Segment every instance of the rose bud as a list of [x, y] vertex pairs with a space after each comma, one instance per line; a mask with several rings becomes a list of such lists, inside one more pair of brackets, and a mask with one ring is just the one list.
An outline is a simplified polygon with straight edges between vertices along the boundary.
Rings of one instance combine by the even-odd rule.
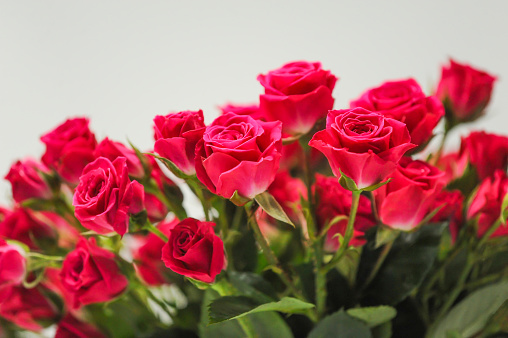
[[432, 96], [426, 97], [418, 83], [413, 79], [386, 82], [380, 86], [369, 90], [362, 94], [360, 98], [350, 103], [350, 108], [361, 107], [399, 121], [405, 123], [410, 134], [411, 138], [411, 143], [424, 146], [430, 140], [433, 130], [444, 114], [444, 109], [442, 104], [436, 97]]
[[0, 289], [4, 289], [6, 287], [14, 285], [18, 285], [22, 283], [24, 279], [26, 271], [26, 260], [25, 253], [19, 246], [5, 242], [3, 239], [0, 239]]
[[139, 178], [140, 179], [144, 177], [145, 173], [142, 165], [134, 150], [127, 147], [120, 142], [116, 142], [111, 140], [106, 137], [101, 143], [99, 143], [94, 153], [96, 158], [100, 157], [104, 157], [112, 161], [119, 157], [123, 157], [126, 158], [126, 161], [129, 175], [135, 178]]
[[77, 319], [71, 314], [67, 314], [66, 316], [61, 319], [59, 323], [55, 334], [55, 338], [87, 338], [91, 337], [96, 338], [106, 338], [106, 336], [95, 327], [85, 322], [83, 322]]
[[89, 163], [95, 159], [94, 150], [97, 144], [94, 134], [89, 130], [89, 120], [85, 118], [77, 118], [73, 119], [69, 119], [59, 126], [41, 137], [41, 141], [46, 145], [46, 151], [42, 157], [42, 162], [50, 168], [55, 169], [58, 174], [66, 180], [73, 184], [77, 183], [84, 167]]
[[170, 160], [186, 175], [194, 175], [196, 171], [194, 164], [194, 156], [196, 143], [201, 139], [205, 128], [203, 113], [200, 109], [199, 111], [183, 111], [178, 113], [174, 113], [164, 116], [156, 116], [154, 119], [155, 141], [154, 150], [161, 156]]
[[445, 173], [445, 182], [448, 184], [464, 175], [468, 162], [468, 157], [463, 155], [466, 153], [452, 152], [445, 155], [441, 156], [436, 164], [437, 167]]
[[[161, 258], [163, 248], [166, 243], [156, 235], [151, 233], [142, 239], [140, 239], [141, 245], [133, 251], [134, 266], [138, 274], [145, 283], [151, 286], [156, 286], [169, 283], [168, 277], [164, 274], [164, 270], [167, 270]], [[162, 222], [157, 225], [157, 228], [166, 235], [169, 236], [170, 231], [174, 226], [180, 222], [177, 218], [169, 222]]]
[[50, 199], [52, 196], [52, 191], [48, 184], [44, 179], [42, 173], [48, 173], [48, 169], [42, 164], [29, 159], [22, 161], [18, 161], [12, 165], [9, 172], [4, 178], [11, 183], [12, 189], [13, 200], [19, 203], [25, 200], [32, 198], [43, 199]]
[[[336, 217], [341, 215], [349, 217], [351, 211], [352, 197], [352, 192], [343, 188], [336, 177], [327, 177], [316, 173], [316, 181], [313, 187], [316, 200], [316, 212], [318, 228], [322, 229], [331, 221]], [[365, 232], [376, 224], [375, 220], [372, 214], [371, 204], [369, 200], [366, 196], [361, 195], [359, 201], [353, 232], [353, 236], [349, 245], [358, 246], [364, 245], [366, 241], [363, 237]], [[339, 233], [344, 237], [347, 226], [348, 220], [344, 219], [331, 226], [327, 233], [325, 247], [327, 251], [336, 251], [339, 247], [339, 243], [338, 238], [334, 236]]]
[[451, 59], [449, 67], [442, 67], [442, 71], [441, 78], [436, 91], [436, 95], [444, 104], [446, 111], [446, 118], [450, 121], [452, 126], [458, 123], [472, 121], [481, 116], [490, 99], [496, 77], [467, 65], [458, 63]]
[[177, 273], [190, 278], [207, 283], [213, 283], [216, 277], [225, 266], [224, 246], [221, 238], [214, 233], [215, 222], [202, 222], [192, 218], [188, 218], [175, 225], [169, 232], [168, 241], [164, 246], [162, 250], [162, 260], [168, 268]]
[[494, 172], [498, 170], [506, 171], [508, 167], [508, 137], [494, 134], [489, 134], [482, 131], [478, 132], [472, 132], [466, 137], [461, 139], [461, 144], [460, 155], [469, 158], [469, 162], [474, 166], [480, 180], [484, 180], [488, 177], [493, 176]]
[[[477, 219], [478, 233], [479, 237], [483, 236], [495, 223], [500, 217], [502, 204], [503, 200], [508, 192], [508, 178], [505, 172], [499, 170], [495, 172], [493, 177], [486, 178], [480, 185], [474, 197], [469, 206], [467, 213], [467, 219]], [[508, 236], [508, 220], [506, 223], [499, 226], [490, 236], [491, 237]]]
[[396, 170], [392, 175], [393, 179], [387, 184], [373, 191], [375, 198], [380, 220], [385, 224], [392, 228], [407, 231], [414, 229], [432, 211], [436, 201], [437, 196], [441, 191], [444, 186], [444, 173], [437, 168], [425, 162], [404, 157], [399, 163]]
[[136, 181], [130, 181], [125, 157], [119, 157], [112, 162], [106, 158], [100, 157], [85, 167], [74, 194], [73, 200], [73, 204], [75, 208], [75, 216], [85, 228], [95, 231], [100, 234], [106, 234], [114, 231], [122, 236], [127, 232], [129, 221], [129, 215], [141, 212], [144, 208], [143, 203], [144, 189], [142, 185]]
[[14, 286], [5, 288], [0, 291], [0, 316], [15, 324], [23, 329], [33, 331], [39, 331], [43, 329], [43, 323], [52, 322], [56, 319], [58, 315], [56, 307], [43, 295], [47, 290], [40, 285], [34, 288], [27, 289], [20, 286]]
[[197, 178], [213, 193], [229, 199], [236, 193], [241, 198], [232, 202], [238, 205], [242, 205], [259, 194], [267, 190], [268, 186], [272, 183], [278, 170], [282, 144], [281, 135], [281, 122], [266, 122], [255, 120], [249, 116], [227, 113], [217, 118], [206, 129], [201, 140], [197, 144], [195, 161]]
[[44, 220], [40, 218], [40, 213], [24, 208], [17, 208], [7, 214], [4, 220], [0, 222], [0, 236], [7, 239], [12, 239], [20, 242], [26, 245], [31, 249], [39, 249], [41, 245], [47, 241], [55, 241], [58, 233]]
[[111, 252], [96, 245], [96, 239], [92, 237], [87, 240], [82, 237], [77, 245], [75, 250], [70, 252], [63, 261], [62, 269], [60, 275], [63, 287], [72, 295], [73, 301], [72, 307], [77, 308], [88, 304], [108, 301], [116, 297], [126, 289], [128, 282], [127, 278], [122, 274], [115, 260], [115, 255]]
[[298, 61], [283, 65], [281, 68], [269, 72], [265, 75], [259, 75], [257, 79], [265, 89], [265, 93], [260, 96], [260, 110], [262, 115], [266, 117], [268, 121], [281, 121], [283, 134], [296, 135], [305, 134], [309, 132], [318, 120], [325, 117], [328, 111], [333, 108], [334, 100], [332, 94], [337, 78], [329, 71], [321, 69], [321, 63], [315, 62]]
[[222, 114], [225, 114], [230, 112], [239, 115], [248, 115], [255, 119], [260, 120], [266, 121], [266, 119], [262, 114], [259, 108], [259, 104], [246, 104], [242, 105], [234, 104], [227, 104], [218, 108], [221, 110]]
[[433, 209], [440, 207], [442, 208], [432, 217], [431, 222], [436, 222], [449, 221], [449, 226], [450, 232], [453, 242], [457, 239], [458, 232], [462, 226], [463, 219], [462, 212], [464, 197], [459, 190], [455, 190], [451, 191], [443, 190], [436, 196], [435, 203]]
[[406, 151], [414, 147], [410, 140], [409, 132], [404, 124], [398, 121], [367, 110], [363, 108], [355, 108], [346, 110], [331, 110], [327, 116], [326, 129], [318, 132], [314, 135], [309, 145], [319, 150], [327, 157], [333, 172], [337, 177], [341, 176], [340, 170], [355, 182], [356, 186], [361, 189], [383, 182], [395, 169], [398, 162]]

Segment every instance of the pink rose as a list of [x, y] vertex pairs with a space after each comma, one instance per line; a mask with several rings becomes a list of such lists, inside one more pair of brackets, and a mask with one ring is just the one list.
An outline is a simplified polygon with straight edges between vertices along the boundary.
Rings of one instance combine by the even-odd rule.
[[25, 244], [32, 249], [40, 248], [40, 245], [47, 241], [55, 241], [57, 234], [55, 230], [50, 224], [50, 223], [40, 217], [44, 213], [40, 213], [24, 208], [16, 208], [11, 212], [7, 213], [3, 221], [0, 222], [0, 236], [7, 239], [12, 239]]
[[161, 156], [170, 160], [186, 175], [195, 175], [194, 159], [194, 155], [196, 143], [201, 139], [205, 127], [203, 113], [200, 109], [199, 111], [185, 111], [164, 116], [158, 116], [154, 117], [155, 141], [154, 151]]
[[411, 138], [411, 143], [418, 145], [424, 145], [430, 140], [433, 130], [444, 114], [444, 109], [441, 103], [437, 98], [432, 96], [426, 97], [418, 83], [413, 79], [386, 82], [380, 86], [366, 91], [358, 100], [353, 100], [350, 104], [351, 108], [361, 107], [399, 121], [405, 123], [410, 134]]
[[85, 118], [76, 118], [74, 119], [69, 119], [59, 126], [41, 137], [41, 141], [46, 144], [46, 151], [42, 157], [42, 162], [47, 166], [54, 169], [66, 180], [72, 183], [77, 183], [83, 169], [86, 165], [95, 159], [94, 150], [97, 144], [94, 134], [89, 130], [89, 120]]
[[203, 139], [196, 145], [196, 156], [195, 160], [197, 177], [211, 192], [226, 198], [231, 198], [236, 191], [241, 198], [250, 199], [265, 191], [273, 181], [279, 166], [280, 153], [282, 145], [281, 136], [281, 122], [263, 122], [247, 116], [228, 113], [219, 117], [210, 125], [206, 129], [203, 135]]
[[143, 167], [141, 163], [134, 150], [127, 147], [121, 143], [113, 141], [106, 137], [102, 142], [98, 144], [97, 148], [95, 150], [95, 157], [104, 157], [112, 161], [119, 157], [124, 157], [126, 160], [129, 175], [133, 177], [141, 179], [145, 175]]
[[333, 108], [334, 100], [332, 94], [337, 78], [328, 71], [322, 69], [319, 62], [298, 61], [285, 64], [280, 68], [269, 72], [265, 75], [259, 75], [257, 79], [265, 89], [265, 94], [260, 96], [260, 112], [270, 121], [281, 121], [284, 134], [296, 135], [308, 133], [319, 119], [324, 118], [329, 110]]
[[437, 197], [444, 185], [444, 173], [438, 169], [425, 162], [404, 157], [399, 163], [395, 172], [392, 174], [393, 180], [373, 192], [375, 197], [378, 213], [381, 221], [385, 224], [392, 228], [406, 231], [411, 230], [417, 226], [433, 209]]
[[446, 110], [447, 118], [452, 121], [452, 125], [460, 122], [471, 121], [482, 115], [490, 99], [496, 77], [465, 64], [460, 64], [450, 59], [450, 67], [442, 67], [442, 75], [436, 91], [436, 95], [444, 104]]
[[255, 119], [266, 121], [259, 108], [259, 104], [246, 104], [242, 105], [236, 104], [226, 104], [226, 105], [219, 107], [223, 114], [230, 113], [228, 112], [234, 113], [238, 115], [248, 115]]
[[[478, 236], [483, 236], [497, 220], [500, 216], [503, 199], [508, 192], [508, 178], [505, 172], [498, 170], [493, 176], [485, 179], [480, 185], [467, 211], [467, 215], [468, 219], [476, 218], [478, 221]], [[501, 224], [497, 229], [490, 237], [508, 236], [508, 220], [505, 224]]]
[[[155, 286], [169, 283], [169, 278], [165, 275], [164, 270], [167, 270], [162, 260], [161, 261], [163, 247], [166, 243], [156, 235], [151, 233], [141, 240], [142, 244], [133, 252], [134, 264], [136, 271], [145, 283], [151, 286]], [[157, 225], [157, 228], [166, 235], [169, 236], [171, 229], [180, 222], [177, 218], [169, 222], [162, 222]]]
[[327, 116], [326, 129], [318, 132], [314, 135], [309, 145], [319, 150], [327, 157], [333, 172], [338, 177], [342, 176], [340, 171], [353, 180], [360, 190], [383, 181], [394, 171], [398, 162], [406, 151], [414, 147], [410, 142], [410, 137], [406, 126], [398, 121], [367, 110], [363, 108], [355, 108], [346, 110], [331, 110]]
[[0, 316], [4, 318], [25, 330], [38, 331], [42, 330], [44, 323], [52, 322], [56, 319], [58, 315], [56, 306], [53, 304], [43, 295], [47, 290], [40, 285], [34, 288], [27, 289], [20, 286], [14, 286], [5, 288], [0, 291]]
[[85, 167], [74, 194], [73, 200], [73, 204], [75, 208], [75, 215], [85, 228], [95, 231], [100, 234], [106, 234], [114, 231], [122, 236], [127, 232], [130, 215], [138, 213], [144, 210], [143, 201], [144, 190], [142, 185], [136, 181], [130, 181], [125, 157], [119, 157], [112, 162], [106, 158], [100, 157]]
[[42, 173], [48, 173], [48, 169], [43, 165], [30, 159], [27, 159], [23, 161], [18, 161], [12, 165], [9, 172], [4, 178], [11, 183], [13, 199], [19, 203], [27, 199], [33, 198], [42, 199], [50, 199], [52, 196], [52, 191], [48, 184], [44, 179]]
[[465, 172], [468, 162], [468, 157], [464, 155], [466, 153], [452, 152], [438, 158], [436, 166], [440, 169], [445, 173], [445, 180], [447, 184], [463, 176]]
[[508, 167], [508, 137], [494, 134], [489, 134], [481, 131], [479, 132], [472, 132], [466, 137], [462, 139], [461, 144], [460, 155], [468, 157], [470, 162], [475, 168], [480, 179], [482, 180], [493, 175], [495, 171], [500, 170], [506, 171]]
[[106, 336], [95, 327], [85, 322], [79, 320], [70, 314], [68, 314], [59, 321], [55, 335], [55, 338], [106, 338]]
[[128, 284], [128, 280], [121, 272], [115, 260], [115, 254], [96, 245], [96, 239], [92, 237], [87, 240], [83, 238], [77, 244], [76, 249], [68, 254], [64, 260], [60, 274], [63, 287], [72, 295], [73, 301], [72, 308], [78, 308], [83, 305], [108, 301], [116, 297], [124, 291]]
[[434, 205], [431, 210], [441, 206], [441, 208], [434, 216], [430, 222], [436, 222], [449, 221], [449, 226], [450, 232], [453, 242], [457, 239], [458, 232], [462, 226], [463, 219], [462, 212], [463, 207], [464, 197], [460, 191], [456, 190], [451, 191], [443, 190], [436, 197]]
[[4, 240], [0, 239], [0, 290], [13, 285], [18, 285], [22, 283], [24, 279], [26, 271], [26, 260], [25, 253], [19, 246], [5, 242]]
[[[351, 209], [352, 197], [352, 192], [345, 189], [341, 186], [336, 177], [327, 177], [316, 173], [316, 181], [313, 187], [316, 200], [316, 213], [319, 230], [336, 217], [341, 215], [349, 217]], [[369, 200], [366, 196], [360, 196], [360, 198], [354, 225], [353, 236], [350, 242], [351, 245], [358, 246], [365, 244], [364, 233], [370, 228], [376, 225], [375, 220], [372, 214], [371, 204]], [[344, 237], [348, 221], [345, 219], [331, 226], [326, 237], [325, 248], [329, 251], [336, 251], [339, 247], [339, 243], [338, 238], [334, 236], [339, 233]]]
[[212, 283], [225, 265], [224, 246], [222, 240], [214, 232], [215, 223], [211, 222], [204, 222], [191, 218], [187, 218], [176, 225], [170, 230], [168, 242], [164, 246], [162, 250], [162, 259], [167, 267], [179, 274], [207, 283]]

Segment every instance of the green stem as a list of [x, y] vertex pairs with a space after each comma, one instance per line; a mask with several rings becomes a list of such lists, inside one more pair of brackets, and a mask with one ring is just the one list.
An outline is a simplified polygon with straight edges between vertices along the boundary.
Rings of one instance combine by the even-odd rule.
[[156, 228], [148, 219], [143, 227], [144, 230], [147, 230], [152, 233], [156, 235], [166, 243], [168, 242], [168, 237], [157, 228]]
[[384, 262], [394, 243], [395, 239], [393, 239], [384, 246], [374, 266], [369, 275], [362, 288], [363, 289], [364, 289], [373, 281], [380, 269]]
[[234, 258], [231, 251], [231, 241], [229, 237], [229, 224], [226, 209], [227, 203], [227, 199], [221, 199], [221, 209], [219, 213], [219, 220], [221, 232], [222, 237], [228, 261], [227, 269], [230, 270], [234, 269], [234, 264], [233, 260]]
[[204, 195], [203, 190], [199, 184], [201, 184], [200, 183], [193, 180], [187, 180], [188, 185], [196, 196], [197, 196], [200, 201], [202, 205], [205, 216], [205, 218], [207, 222], [211, 221], [211, 219], [209, 213], [211, 207], [208, 200], [206, 199]]
[[354, 231], [354, 223], [356, 216], [358, 208], [361, 191], [362, 190], [352, 191], [352, 204], [347, 226], [343, 242], [341, 244], [339, 249], [329, 263], [322, 267], [322, 273], [326, 273], [334, 267], [340, 260], [343, 256], [349, 246], [349, 243], [353, 236]]
[[490, 237], [499, 227], [502, 223], [502, 222], [501, 218], [498, 218], [489, 228], [484, 234], [481, 238], [477, 245], [478, 248], [484, 245]]
[[166, 196], [159, 188], [158, 186], [155, 186], [155, 189], [151, 193], [157, 197], [168, 209], [174, 213], [179, 220], [183, 220], [187, 218], [187, 216], [186, 212], [184, 208], [176, 204], [168, 198]]

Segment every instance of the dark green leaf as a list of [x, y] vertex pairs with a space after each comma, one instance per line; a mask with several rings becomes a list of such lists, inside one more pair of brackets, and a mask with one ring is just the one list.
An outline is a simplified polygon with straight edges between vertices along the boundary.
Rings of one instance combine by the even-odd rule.
[[384, 226], [379, 226], [376, 233], [375, 246], [375, 248], [378, 248], [384, 245], [393, 241], [397, 238], [400, 233], [400, 231], [395, 229], [392, 229], [388, 227]]
[[276, 299], [277, 296], [270, 283], [269, 283], [259, 275], [254, 273], [244, 272], [237, 272], [233, 271], [228, 274], [229, 280], [234, 287], [242, 294], [259, 300], [263, 302], [270, 302]]
[[367, 324], [371, 328], [392, 320], [396, 316], [397, 312], [393, 307], [387, 306], [378, 306], [375, 307], [354, 308], [347, 310], [347, 314], [353, 317], [361, 320]]
[[433, 336], [437, 338], [442, 337], [447, 337], [447, 333], [451, 331], [458, 331], [462, 337], [470, 337], [481, 331], [489, 319], [503, 304], [508, 298], [508, 282], [504, 281], [496, 284], [485, 287], [472, 293], [454, 307], [451, 310], [443, 320], [437, 326]]
[[344, 311], [339, 311], [325, 318], [317, 324], [315, 328], [309, 334], [308, 338], [327, 338], [331, 337], [342, 338], [366, 338], [373, 337], [367, 325], [360, 321], [347, 315]]
[[314, 307], [315, 305], [301, 301], [295, 298], [285, 297], [277, 302], [271, 302], [260, 305], [258, 301], [256, 301], [249, 297], [241, 296], [227, 296], [218, 298], [210, 303], [210, 324], [222, 322], [222, 321], [240, 318], [248, 314], [260, 312], [277, 311], [287, 313], [301, 313], [307, 309]]
[[266, 191], [255, 197], [255, 200], [266, 213], [276, 219], [291, 225], [295, 226], [286, 214], [283, 209], [273, 196]]
[[390, 322], [386, 322], [381, 325], [377, 326], [372, 329], [372, 332], [373, 338], [391, 338], [392, 336], [392, 323]]

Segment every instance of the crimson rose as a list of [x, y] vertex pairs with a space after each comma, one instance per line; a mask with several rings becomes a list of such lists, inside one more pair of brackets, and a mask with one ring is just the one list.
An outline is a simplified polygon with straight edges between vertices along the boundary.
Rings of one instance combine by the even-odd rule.
[[10, 244], [5, 242], [4, 240], [0, 239], [0, 290], [13, 285], [17, 285], [21, 284], [25, 276], [26, 268], [26, 263], [25, 252], [21, 248], [16, 245]]
[[[251, 199], [265, 191], [272, 182], [278, 169], [282, 146], [281, 135], [281, 122], [263, 122], [246, 115], [237, 115], [233, 113], [228, 113], [219, 117], [208, 126], [196, 147], [196, 156], [195, 160], [197, 177], [211, 192], [229, 199], [236, 193], [244, 199]], [[241, 204], [242, 202], [234, 201]]]
[[362, 107], [366, 109], [383, 115], [383, 116], [395, 119], [406, 124], [411, 137], [411, 143], [418, 145], [425, 145], [429, 140], [432, 135], [432, 131], [444, 114], [444, 110], [442, 104], [436, 97], [432, 96], [426, 97], [418, 83], [413, 79], [406, 80], [386, 82], [380, 86], [369, 90], [364, 93], [357, 100], [353, 100], [350, 104], [351, 108]]
[[406, 151], [414, 147], [410, 142], [410, 137], [406, 126], [401, 122], [361, 108], [343, 110], [333, 110], [328, 113], [325, 130], [317, 132], [309, 143], [309, 145], [319, 150], [327, 157], [333, 172], [337, 177], [341, 176], [341, 171], [347, 176], [353, 180], [359, 189], [365, 188], [383, 181], [395, 170], [396, 165]]
[[292, 135], [305, 134], [311, 130], [314, 125], [319, 119], [324, 118], [328, 110], [332, 109], [334, 102], [332, 94], [337, 78], [328, 71], [322, 69], [319, 62], [298, 61], [285, 64], [280, 68], [269, 72], [265, 75], [259, 75], [257, 79], [265, 89], [265, 94], [260, 96], [260, 113], [270, 121], [281, 121], [283, 133]]
[[142, 165], [134, 150], [127, 147], [119, 142], [113, 141], [106, 137], [104, 140], [99, 143], [95, 151], [95, 157], [104, 157], [112, 161], [119, 157], [124, 157], [126, 160], [129, 175], [136, 178], [143, 178], [145, 173]]
[[25, 161], [18, 161], [12, 165], [9, 172], [4, 178], [11, 183], [13, 199], [19, 203], [27, 199], [34, 198], [43, 199], [47, 199], [51, 198], [52, 194], [51, 190], [48, 184], [44, 179], [42, 173], [47, 173], [48, 169], [42, 164], [27, 158]]
[[121, 273], [115, 260], [115, 255], [111, 252], [98, 246], [94, 237], [87, 239], [81, 238], [76, 247], [76, 249], [68, 254], [63, 262], [62, 268], [60, 275], [63, 287], [70, 293], [73, 299], [72, 308], [78, 308], [83, 305], [100, 302], [105, 302], [116, 297], [126, 289], [128, 282], [127, 278]]
[[104, 234], [115, 231], [122, 236], [127, 232], [129, 220], [129, 215], [141, 212], [144, 208], [143, 203], [144, 189], [142, 185], [136, 181], [130, 181], [125, 157], [119, 157], [112, 162], [106, 158], [100, 157], [85, 167], [84, 170], [74, 194], [73, 203], [75, 210], [75, 215], [83, 226], [100, 234]]
[[204, 222], [191, 218], [187, 218], [176, 225], [170, 230], [168, 242], [164, 246], [162, 250], [162, 259], [167, 267], [179, 274], [207, 283], [212, 283], [217, 275], [221, 272], [225, 264], [224, 247], [221, 238], [214, 233], [214, 228], [215, 224], [212, 222]]

